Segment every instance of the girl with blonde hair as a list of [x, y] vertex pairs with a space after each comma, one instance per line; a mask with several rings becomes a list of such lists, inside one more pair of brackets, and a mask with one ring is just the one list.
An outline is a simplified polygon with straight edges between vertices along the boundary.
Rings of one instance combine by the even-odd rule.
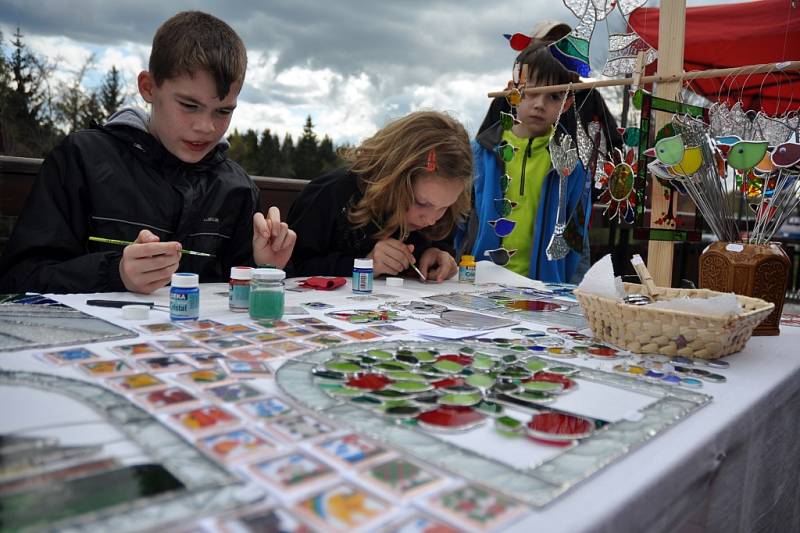
[[432, 111], [413, 112], [389, 124], [347, 154], [348, 166], [319, 177], [308, 184], [294, 203], [286, 219], [298, 237], [289, 267], [290, 275], [351, 275], [355, 258], [373, 258], [375, 275], [395, 275], [405, 271], [414, 263], [429, 280], [444, 281], [458, 272], [453, 254], [452, 235], [457, 224], [466, 219], [471, 203], [472, 155], [467, 132], [459, 122], [446, 114]]

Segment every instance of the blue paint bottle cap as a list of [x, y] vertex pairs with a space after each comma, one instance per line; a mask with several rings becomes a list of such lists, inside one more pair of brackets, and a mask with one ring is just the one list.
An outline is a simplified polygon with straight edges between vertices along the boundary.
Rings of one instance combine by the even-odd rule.
[[176, 273], [172, 275], [171, 282], [172, 287], [183, 288], [193, 288], [199, 286], [199, 275], [192, 273]]

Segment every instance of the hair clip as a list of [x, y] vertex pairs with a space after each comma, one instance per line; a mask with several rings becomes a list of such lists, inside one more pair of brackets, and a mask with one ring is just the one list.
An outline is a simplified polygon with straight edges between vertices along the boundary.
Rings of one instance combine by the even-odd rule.
[[426, 163], [425, 170], [429, 172], [435, 172], [437, 169], [437, 160], [436, 156], [435, 149], [431, 149], [428, 154]]

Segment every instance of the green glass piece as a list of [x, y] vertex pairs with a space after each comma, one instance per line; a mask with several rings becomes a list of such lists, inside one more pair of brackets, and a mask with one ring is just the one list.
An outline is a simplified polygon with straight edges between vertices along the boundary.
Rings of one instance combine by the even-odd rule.
[[327, 361], [325, 364], [325, 368], [332, 371], [337, 372], [341, 372], [347, 374], [356, 373], [364, 370], [360, 365], [355, 363], [346, 361], [338, 360], [334, 361]]
[[527, 392], [536, 392], [553, 393], [562, 391], [564, 387], [563, 384], [554, 382], [546, 381], [530, 381], [522, 384], [523, 389]]
[[368, 405], [373, 406], [377, 406], [383, 403], [378, 399], [366, 396], [357, 396], [359, 397], [354, 397], [350, 399], [351, 402]]
[[507, 416], [502, 416], [495, 419], [494, 424], [497, 431], [503, 434], [512, 436], [521, 434], [523, 427], [523, 423], [517, 419]]
[[498, 382], [493, 386], [493, 391], [500, 393], [512, 393], [518, 391], [520, 387], [518, 384], [510, 382]]
[[684, 142], [680, 135], [676, 135], [671, 137], [667, 137], [660, 140], [655, 144], [655, 151], [657, 159], [662, 163], [666, 165], [676, 165], [682, 161], [685, 149]]
[[640, 129], [637, 127], [629, 127], [624, 130], [623, 137], [623, 141], [626, 146], [631, 147], [638, 147], [639, 143], [640, 135]]
[[428, 351], [422, 351], [418, 352], [414, 352], [413, 355], [420, 363], [433, 363], [436, 359], [436, 355]]
[[465, 381], [468, 385], [470, 385], [479, 389], [487, 389], [493, 386], [496, 381], [494, 377], [484, 373], [476, 373], [467, 377]]
[[473, 407], [482, 413], [493, 417], [502, 415], [505, 411], [504, 407], [497, 403], [490, 401], [484, 400]]
[[451, 406], [472, 406], [477, 404], [482, 401], [482, 395], [479, 393], [455, 393], [451, 394], [445, 394], [439, 398], [439, 404]]
[[413, 355], [401, 354], [395, 354], [395, 360], [410, 365], [415, 366], [419, 363], [419, 359]]
[[578, 368], [566, 366], [556, 366], [548, 368], [548, 372], [551, 373], [565, 376], [569, 376], [577, 374], [580, 370]]
[[458, 373], [465, 367], [453, 361], [444, 359], [440, 360], [433, 364], [434, 368], [443, 372], [451, 374]]
[[372, 357], [380, 360], [387, 361], [393, 359], [393, 354], [387, 351], [383, 350], [370, 350], [366, 353]]
[[529, 370], [534, 373], [541, 371], [548, 367], [547, 363], [537, 360], [530, 360], [525, 363], [525, 367]]
[[415, 381], [397, 381], [386, 386], [390, 390], [408, 393], [415, 393], [424, 392], [433, 389], [433, 386], [427, 383]]
[[756, 166], [763, 158], [766, 153], [768, 146], [767, 141], [739, 141], [730, 148], [727, 157], [728, 166], [738, 170], [748, 170]]
[[555, 397], [549, 394], [544, 392], [534, 391], [522, 391], [520, 392], [512, 393], [508, 394], [513, 398], [524, 401], [528, 402], [539, 403], [546, 403], [554, 401]]
[[500, 125], [503, 130], [510, 130], [514, 125], [514, 119], [513, 115], [505, 112], [500, 112]]
[[531, 376], [531, 372], [527, 369], [516, 366], [503, 369], [501, 376], [505, 378], [518, 379], [526, 378]]
[[371, 391], [366, 394], [369, 396], [383, 400], [393, 400], [400, 399], [408, 397], [408, 393], [403, 392], [394, 390], [383, 389], [381, 390]]
[[515, 355], [511, 354], [507, 354], [507, 355], [502, 356], [501, 360], [505, 363], [508, 364], [512, 364], [517, 362], [519, 358]]
[[495, 367], [496, 363], [492, 358], [485, 356], [476, 356], [473, 360], [472, 367], [477, 370], [489, 370]]
[[382, 409], [385, 415], [398, 418], [409, 418], [414, 417], [421, 412], [420, 408], [412, 405], [396, 405], [392, 406], [387, 406]]
[[473, 348], [464, 346], [466, 347], [464, 347], [460, 348], [459, 353], [459, 354], [464, 355], [472, 355], [476, 352]]
[[408, 371], [412, 369], [411, 365], [397, 361], [384, 361], [386, 362], [379, 363], [373, 366], [374, 370], [375, 369], [386, 371]]
[[408, 381], [427, 382], [427, 379], [423, 376], [419, 374], [413, 372], [403, 371], [389, 371], [385, 373], [386, 377], [393, 380], [403, 380]]

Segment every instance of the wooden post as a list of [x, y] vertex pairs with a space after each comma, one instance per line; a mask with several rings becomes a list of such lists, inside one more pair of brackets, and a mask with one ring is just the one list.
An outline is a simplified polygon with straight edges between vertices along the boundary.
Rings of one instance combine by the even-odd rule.
[[[658, 62], [657, 75], [663, 76], [683, 73], [686, 0], [662, 0], [659, 17]], [[673, 241], [650, 241], [648, 245], [648, 254], [647, 265], [657, 285], [671, 288], [673, 263], [674, 245]], [[659, 227], [654, 223], [660, 214], [667, 211], [669, 202], [664, 197], [662, 184], [652, 178], [650, 191], [651, 205], [651, 227]], [[654, 95], [658, 97], [675, 100], [681, 88], [681, 81], [657, 83]], [[654, 131], [656, 132], [671, 120], [671, 115], [660, 112], [654, 115]], [[677, 198], [673, 194], [673, 202]]]

